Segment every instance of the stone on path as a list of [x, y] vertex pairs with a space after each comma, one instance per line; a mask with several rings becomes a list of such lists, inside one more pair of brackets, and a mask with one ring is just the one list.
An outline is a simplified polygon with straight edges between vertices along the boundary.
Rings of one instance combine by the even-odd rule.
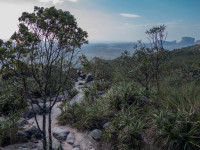
[[24, 118], [20, 118], [17, 122], [18, 125], [20, 126], [24, 126], [28, 124], [28, 121]]
[[102, 132], [101, 130], [97, 129], [93, 130], [90, 134], [90, 135], [93, 139], [97, 141], [98, 140], [100, 139]]
[[75, 139], [75, 134], [74, 133], [70, 133], [67, 138], [67, 143], [72, 144], [74, 143]]
[[89, 74], [86, 76], [86, 80], [85, 78], [86, 83], [93, 81], [93, 76], [90, 74]]
[[55, 140], [53, 140], [52, 145], [53, 150], [64, 150], [61, 143], [59, 141]]
[[33, 125], [34, 126], [30, 126], [24, 130], [24, 131], [30, 135], [31, 138], [33, 136], [36, 137], [36, 139], [41, 139], [42, 137], [42, 135], [40, 131], [37, 127]]
[[80, 143], [75, 141], [73, 145], [73, 148], [80, 148]]
[[53, 135], [57, 140], [61, 141], [65, 141], [66, 140], [68, 135], [68, 134], [71, 132], [66, 129], [59, 127], [55, 128], [53, 131]]

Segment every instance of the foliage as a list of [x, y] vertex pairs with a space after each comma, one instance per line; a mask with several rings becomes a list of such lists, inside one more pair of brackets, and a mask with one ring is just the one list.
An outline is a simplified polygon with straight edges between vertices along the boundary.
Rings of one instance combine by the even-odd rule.
[[108, 121], [113, 115], [113, 111], [109, 108], [109, 104], [106, 100], [100, 99], [94, 99], [96, 100], [92, 102], [94, 103], [89, 103], [89, 101], [84, 100], [84, 101], [80, 103], [76, 103], [72, 105], [68, 103], [67, 103], [60, 108], [61, 109], [61, 113], [59, 117], [58, 116], [59, 124], [63, 125], [67, 123], [69, 123], [73, 126], [76, 127], [81, 130], [88, 129], [102, 128], [102, 125]]
[[19, 113], [13, 112], [8, 115], [10, 116], [5, 117], [5, 120], [1, 120], [0, 123], [0, 146], [3, 146], [15, 143], [19, 141], [20, 140], [26, 140], [24, 139], [20, 139], [17, 135], [17, 133], [20, 129], [19, 124], [18, 126], [17, 122], [19, 118]]

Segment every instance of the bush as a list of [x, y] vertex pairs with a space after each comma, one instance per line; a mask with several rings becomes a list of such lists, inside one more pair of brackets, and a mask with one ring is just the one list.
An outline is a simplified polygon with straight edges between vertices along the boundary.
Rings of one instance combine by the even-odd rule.
[[111, 128], [105, 130], [104, 134], [103, 135], [104, 140], [114, 146], [115, 149], [132, 150], [136, 150], [141, 148], [142, 138], [142, 132], [144, 127], [144, 123], [142, 120], [141, 115], [140, 117], [137, 113], [138, 106], [132, 106], [127, 109], [125, 109], [117, 114], [115, 116], [112, 122], [112, 124]]
[[76, 103], [72, 105], [68, 103], [67, 103], [60, 108], [61, 109], [61, 113], [58, 119], [59, 124], [64, 125], [68, 123], [77, 128], [81, 130], [88, 129], [92, 130], [93, 129], [98, 128], [102, 128], [103, 124], [107, 122], [113, 115], [113, 111], [110, 109], [109, 104], [106, 100], [100, 99], [94, 99], [96, 100], [92, 102], [94, 103], [89, 103], [88, 101], [84, 100], [84, 101], [80, 103]]
[[15, 111], [22, 110], [26, 108], [27, 106], [27, 101], [24, 97], [24, 93], [23, 88], [19, 86], [16, 82], [14, 82], [11, 80], [7, 81], [2, 81], [0, 84], [0, 114], [7, 115], [12, 112]]
[[20, 129], [19, 124], [18, 126], [17, 122], [19, 118], [19, 114], [17, 113], [12, 113], [7, 117], [5, 117], [5, 120], [0, 121], [0, 146], [5, 146], [11, 144], [17, 143], [20, 140], [18, 136], [17, 137], [17, 133]]
[[144, 89], [139, 86], [138, 84], [134, 83], [128, 83], [130, 84], [125, 83], [121, 83], [121, 84], [113, 86], [108, 92], [108, 99], [110, 100], [111, 106], [113, 106], [115, 109], [120, 110], [123, 108], [121, 107], [126, 107], [128, 105], [132, 105], [133, 103], [137, 103], [137, 97], [143, 95]]
[[163, 110], [154, 114], [154, 119], [156, 127], [155, 131], [156, 139], [157, 142], [162, 143], [162, 146], [167, 148], [171, 150], [183, 149], [186, 150], [198, 150], [200, 147], [200, 139], [199, 141], [200, 135], [200, 112], [197, 112], [193, 114], [187, 114], [186, 112], [180, 111], [174, 113], [172, 112], [164, 111]]

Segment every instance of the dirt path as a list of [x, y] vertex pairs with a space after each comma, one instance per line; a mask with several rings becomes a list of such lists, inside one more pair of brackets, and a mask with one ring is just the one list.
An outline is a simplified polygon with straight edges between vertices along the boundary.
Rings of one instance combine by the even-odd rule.
[[[81, 132], [80, 132], [73, 128], [68, 125], [64, 126], [59, 126], [57, 123], [57, 117], [61, 112], [59, 108], [59, 105], [63, 102], [57, 102], [53, 108], [52, 111], [52, 130], [53, 132], [55, 128], [60, 127], [61, 127], [71, 132], [69, 133], [74, 133], [75, 135], [75, 142], [78, 143], [82, 143], [84, 145], [88, 143], [84, 143], [85, 134]], [[80, 79], [79, 78], [77, 82], [75, 82], [75, 88], [78, 92], [78, 93], [75, 97], [70, 100], [70, 104], [72, 104], [76, 102], [79, 102], [84, 99], [83, 98], [84, 96], [83, 91], [82, 89], [85, 83], [85, 81]], [[73, 148], [73, 146], [72, 145], [67, 143], [67, 141], [63, 141], [62, 144], [64, 150], [72, 150]], [[37, 115], [38, 122], [40, 126], [41, 128], [42, 126], [42, 115]], [[32, 118], [28, 120], [30, 124], [32, 124], [36, 125], [35, 120], [36, 119]], [[48, 122], [46, 128], [48, 129]], [[53, 139], [54, 141], [55, 139], [52, 135]], [[47, 118], [48, 120], [48, 116], [47, 114]]]

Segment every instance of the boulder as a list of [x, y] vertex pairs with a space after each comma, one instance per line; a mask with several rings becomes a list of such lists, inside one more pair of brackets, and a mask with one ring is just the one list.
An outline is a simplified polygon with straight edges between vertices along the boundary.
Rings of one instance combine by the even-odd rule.
[[61, 141], [65, 141], [66, 140], [68, 135], [70, 132], [71, 131], [67, 131], [69, 130], [62, 128], [58, 127], [54, 129], [52, 133], [53, 133], [53, 135], [57, 140]]
[[31, 137], [33, 136], [37, 139], [41, 139], [42, 137], [42, 135], [40, 131], [36, 126], [32, 125], [33, 126], [30, 126], [23, 131], [27, 132]]
[[30, 139], [31, 137], [31, 136], [28, 132], [22, 131], [18, 131], [17, 135], [20, 137], [24, 138], [27, 139], [25, 138]]
[[18, 125], [23, 127], [24, 126], [28, 124], [28, 121], [24, 118], [20, 118], [17, 122]]
[[111, 122], [108, 122], [104, 124], [103, 127], [105, 129], [109, 129], [111, 126]]
[[[40, 108], [44, 108], [43, 107], [44, 104], [42, 103], [37, 104], [39, 105], [33, 104], [33, 110], [32, 107], [28, 107], [28, 112], [27, 110], [26, 118], [30, 118], [34, 117], [35, 114], [43, 115], [44, 111]], [[49, 111], [49, 106], [50, 108], [49, 104], [46, 104], [46, 113], [50, 112]]]
[[74, 133], [70, 133], [67, 138], [67, 143], [72, 144], [74, 143], [75, 139], [75, 134]]
[[97, 129], [93, 130], [90, 134], [90, 135], [94, 140], [98, 141], [100, 139], [102, 132], [101, 130]]
[[61, 143], [59, 141], [55, 140], [53, 140], [52, 145], [53, 150], [64, 150]]
[[93, 76], [90, 74], [89, 74], [86, 76], [86, 80], [85, 78], [86, 83], [93, 81]]
[[73, 143], [73, 148], [80, 148], [80, 143], [76, 142]]
[[86, 74], [82, 73], [81, 75], [80, 73], [80, 77], [83, 79], [87, 78], [86, 77]]
[[[58, 95], [57, 102], [64, 101], [65, 100], [67, 95], [66, 96], [66, 92], [65, 95]], [[56, 95], [53, 95], [53, 97], [52, 95], [50, 99], [50, 96], [47, 100], [51, 101], [49, 100], [54, 101], [56, 100]]]
[[5, 117], [0, 117], [0, 122], [2, 122], [6, 120]]
[[74, 148], [71, 150], [82, 150], [79, 148]]

